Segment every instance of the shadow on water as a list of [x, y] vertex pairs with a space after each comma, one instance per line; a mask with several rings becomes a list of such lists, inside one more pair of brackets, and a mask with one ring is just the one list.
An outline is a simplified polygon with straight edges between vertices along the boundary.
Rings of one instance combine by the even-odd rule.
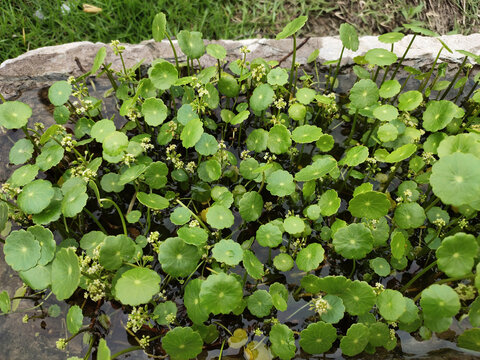
[[[59, 306], [61, 311], [58, 317], [47, 316], [32, 319], [26, 324], [22, 324], [23, 313], [0, 316], [0, 360], [47, 359], [51, 360], [64, 359], [69, 356], [84, 356], [88, 347], [79, 336], [69, 343], [67, 357], [65, 352], [55, 349], [56, 339], [68, 337], [64, 318], [69, 306], [76, 302], [81, 304], [82, 300], [76, 293], [70, 300], [70, 304], [49, 299], [43, 307], [46, 313], [48, 307], [55, 304]], [[466, 324], [455, 321], [449, 331], [441, 334], [442, 338], [433, 335], [429, 341], [420, 341], [404, 331], [397, 331], [400, 338], [400, 346], [389, 352], [378, 349], [375, 355], [357, 356], [353, 359], [464, 359], [480, 359], [480, 354], [458, 348], [453, 341], [457, 330], [464, 328]], [[102, 314], [108, 315], [111, 325], [107, 333], [102, 329], [113, 354], [138, 343], [125, 331], [124, 326], [127, 322], [127, 316], [118, 303], [104, 303], [98, 307], [93, 303], [87, 303], [84, 313], [85, 317], [84, 324]], [[286, 275], [275, 273], [268, 275], [268, 283], [277, 281], [289, 285], [288, 311], [277, 313], [278, 319], [289, 326], [292, 330], [301, 330], [306, 319], [313, 315], [307, 307], [302, 308], [311, 298], [296, 298], [292, 295], [299, 285], [303, 274], [295, 268]], [[31, 105], [34, 114], [29, 123], [42, 122], [47, 126], [53, 124], [52, 108], [49, 104], [47, 96], [47, 88], [26, 90], [16, 99]], [[24, 135], [21, 131], [11, 131], [0, 135], [0, 179], [3, 184], [15, 167], [9, 165], [8, 156], [9, 150], [13, 143]], [[262, 322], [250, 315], [247, 309], [243, 316], [223, 316], [221, 320], [231, 331], [239, 327], [247, 329], [253, 341], [253, 329], [262, 326]], [[0, 256], [0, 278], [1, 290], [7, 290], [10, 296], [23, 284]], [[323, 276], [350, 272], [351, 264], [341, 263], [340, 259], [330, 258], [330, 262], [317, 271], [316, 275]], [[389, 288], [398, 288], [402, 282], [407, 281], [418, 268], [414, 263], [409, 269], [384, 279], [384, 283], [389, 283]], [[295, 359], [343, 359], [339, 348], [335, 353], [313, 356], [299, 350]], [[199, 355], [199, 359], [218, 359], [221, 342], [217, 340]], [[175, 228], [167, 217], [157, 224], [157, 229], [168, 236], [172, 234]], [[222, 359], [245, 359], [241, 350], [227, 348], [222, 355]], [[105, 79], [95, 79], [96, 94], [98, 98], [110, 85]], [[120, 359], [150, 359], [140, 350], [117, 357]], [[342, 142], [348, 133], [348, 128], [339, 127], [333, 134], [337, 144]], [[269, 259], [268, 250], [257, 246], [254, 250], [261, 261], [266, 263]], [[349, 89], [354, 81], [352, 75], [344, 75], [339, 78], [343, 89]], [[236, 234], [233, 239], [245, 240], [252, 236], [256, 229], [248, 229]], [[173, 297], [179, 294], [179, 283], [170, 283], [167, 288], [167, 293]], [[177, 299], [178, 319], [186, 318], [185, 309], [181, 301]], [[36, 305], [34, 301], [22, 300], [18, 309], [27, 309]], [[111, 116], [114, 102], [107, 99], [104, 106], [112, 107], [106, 111]], [[102, 221], [109, 222], [108, 214], [102, 214]], [[150, 348], [153, 353], [161, 354], [158, 349]], [[226, 332], [220, 329], [220, 334], [226, 337]], [[314, 229], [312, 236], [318, 236]], [[347, 207], [343, 204], [343, 212]], [[295, 316], [289, 317], [295, 312]]]

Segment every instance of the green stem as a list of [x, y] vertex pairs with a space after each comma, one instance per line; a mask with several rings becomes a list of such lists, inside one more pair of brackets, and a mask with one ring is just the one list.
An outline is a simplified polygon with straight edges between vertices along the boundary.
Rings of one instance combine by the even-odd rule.
[[121, 220], [122, 225], [123, 229], [125, 235], [128, 236], [128, 233], [126, 225], [125, 219], [121, 210], [117, 204], [112, 200], [108, 198], [102, 198], [104, 199], [99, 199], [100, 203], [105, 202], [110, 202], [116, 209], [118, 213]]
[[221, 78], [221, 66], [220, 61], [221, 60], [217, 59], [218, 73], [218, 77], [220, 81]]
[[388, 188], [389, 185], [395, 176], [397, 169], [398, 162], [393, 165], [393, 168], [395, 168], [391, 171], [388, 177], [386, 182], [384, 183], [382, 188], [382, 192], [386, 192]]
[[120, 351], [111, 356], [110, 360], [113, 360], [122, 355], [127, 353], [144, 349], [140, 346], [134, 346], [127, 348]]
[[339, 71], [341, 62], [345, 48], [345, 46], [342, 46], [342, 48], [338, 62], [336, 68], [334, 76], [332, 81], [331, 82], [331, 86], [330, 90], [333, 91], [334, 89], [335, 82], [337, 78]]
[[401, 288], [400, 292], [404, 293], [413, 283], [427, 272], [437, 264], [437, 260], [436, 260], [430, 264], [426, 267], [424, 268], [418, 273], [409, 281]]
[[468, 57], [466, 56], [465, 56], [461, 65], [460, 66], [453, 79], [445, 90], [440, 99], [441, 100], [443, 100], [451, 89], [454, 84], [456, 81], [466, 62]]
[[0, 92], [0, 99], [2, 103], [6, 102], [6, 100], [2, 94]]
[[169, 36], [168, 32], [165, 32], [167, 38], [170, 44], [174, 54], [175, 60], [177, 71], [179, 74], [180, 77], [180, 70], [178, 58], [176, 51], [170, 36]]
[[290, 315], [288, 316], [286, 320], [290, 319], [292, 317], [305, 308], [310, 305], [310, 302], [308, 302], [301, 307], [295, 311]]
[[295, 67], [296, 55], [296, 36], [297, 35], [293, 34], [293, 46], [292, 63], [290, 73], [290, 78], [288, 90], [291, 95], [289, 96], [292, 97], [294, 96], [292, 92], [292, 87], [294, 76]]
[[88, 360], [92, 351], [95, 339], [95, 338], [93, 335], [90, 340], [90, 342], [88, 350], [86, 354], [85, 355], [84, 360]]
[[221, 346], [218, 360], [221, 360], [222, 359], [222, 355], [225, 342], [225, 338], [222, 342], [222, 345]]
[[435, 206], [440, 200], [438, 197], [436, 198], [426, 207], [424, 211], [425, 211], [426, 214], [433, 206]]
[[437, 63], [441, 53], [444, 48], [443, 46], [442, 46], [437, 54], [437, 55], [432, 65], [430, 70], [427, 72], [427, 76], [428, 75], [420, 86], [418, 90], [423, 93], [430, 79], [434, 69]]
[[211, 232], [204, 222], [193, 212], [182, 202], [178, 199], [177, 198], [177, 203], [181, 205], [183, 207], [189, 211], [190, 211], [191, 214], [199, 223], [207, 232], [209, 234], [211, 234]]
[[95, 223], [100, 229], [101, 231], [107, 235], [109, 234], [107, 232], [101, 223], [99, 221], [88, 209], [84, 208], [83, 210]]
[[414, 34], [403, 55], [401, 59], [397, 65], [391, 77], [390, 78], [391, 80], [395, 79], [395, 77], [408, 52], [412, 45], [415, 38], [416, 38], [417, 34]]
[[348, 146], [353, 136], [354, 131], [355, 131], [357, 119], [358, 113], [358, 108], [355, 113], [351, 129], [349, 136], [346, 142], [347, 146]]

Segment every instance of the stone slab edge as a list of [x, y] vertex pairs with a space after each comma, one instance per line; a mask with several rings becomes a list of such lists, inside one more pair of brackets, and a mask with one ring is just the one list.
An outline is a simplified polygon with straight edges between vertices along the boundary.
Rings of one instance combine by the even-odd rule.
[[[83, 74], [79, 64], [86, 70], [90, 69], [97, 51], [102, 47], [107, 47], [107, 54], [106, 61], [111, 62], [114, 70], [121, 70], [120, 58], [114, 55], [108, 44], [87, 42], [76, 42], [60, 45], [41, 48], [30, 51], [16, 58], [7, 60], [0, 64], [0, 91], [5, 97], [14, 96], [18, 89], [24, 89], [35, 80], [37, 84], [44, 82], [48, 84], [71, 75], [76, 76]], [[205, 41], [205, 43], [217, 43], [223, 45], [227, 50], [227, 62], [240, 58], [240, 48], [245, 46], [251, 51], [247, 56], [247, 61], [259, 57], [269, 60], [281, 60], [292, 51], [292, 39], [281, 40], [265, 39], [247, 39], [245, 40], [229, 40]], [[122, 44], [126, 47], [123, 55], [127, 67], [132, 66], [142, 59], [144, 64], [149, 64], [155, 59], [160, 57], [174, 62], [173, 52], [168, 41], [156, 42], [152, 40], [148, 40], [138, 44]], [[317, 59], [319, 63], [338, 59], [342, 46], [339, 36], [333, 37], [314, 37], [308, 38], [304, 45], [297, 50], [297, 62], [305, 64], [308, 57], [315, 49], [319, 49], [319, 55]], [[440, 48], [441, 44], [436, 38], [417, 36], [405, 59], [411, 64], [418, 67], [432, 62]], [[460, 35], [446, 35], [439, 37], [453, 50], [466, 50], [474, 54], [480, 54], [480, 33], [466, 36]], [[359, 50], [355, 52], [345, 50], [342, 65], [352, 64], [354, 56], [361, 55], [373, 48], [384, 48], [390, 50], [390, 45], [379, 42], [377, 36], [362, 36], [360, 40]], [[439, 60], [457, 63], [465, 56], [455, 51], [451, 53], [444, 49]], [[394, 52], [401, 58], [413, 35], [406, 35], [403, 40], [395, 44]], [[200, 57], [201, 66], [212, 66], [216, 65], [215, 59], [207, 55]], [[174, 43], [181, 61], [185, 59], [175, 40]], [[282, 66], [291, 66], [291, 55], [283, 61]], [[297, 44], [302, 44], [303, 40], [298, 38]]]

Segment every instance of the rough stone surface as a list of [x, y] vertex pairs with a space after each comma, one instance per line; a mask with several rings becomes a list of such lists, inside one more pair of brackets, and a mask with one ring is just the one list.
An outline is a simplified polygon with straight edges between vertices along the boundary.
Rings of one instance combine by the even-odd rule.
[[[77, 42], [67, 44], [42, 48], [30, 51], [14, 59], [7, 60], [0, 65], [0, 92], [7, 98], [15, 97], [20, 92], [27, 88], [46, 86], [57, 80], [62, 79], [70, 75], [78, 76], [90, 69], [97, 51], [102, 47], [107, 47], [107, 62], [111, 62], [113, 69], [120, 70], [122, 65], [120, 59], [114, 55], [109, 46], [103, 43]], [[283, 60], [282, 66], [289, 66], [291, 62], [292, 39], [286, 39], [277, 41], [269, 39], [248, 39], [239, 41], [228, 40], [210, 41], [223, 45], [227, 50], [227, 62], [231, 61], [240, 57], [240, 47], [245, 46], [251, 51], [247, 56], [248, 60], [261, 57], [267, 60]], [[142, 59], [144, 64], [149, 64], [155, 59], [161, 57], [173, 62], [174, 58], [172, 49], [167, 41], [157, 42], [151, 40], [136, 44], [124, 44], [125, 50], [123, 55], [127, 66], [132, 66]], [[297, 50], [297, 62], [304, 65], [308, 57], [314, 49], [319, 49], [319, 56], [317, 60], [320, 64], [330, 60], [336, 60], [341, 52], [342, 45], [339, 37], [311, 37]], [[435, 38], [418, 36], [415, 40], [406, 57], [408, 64], [418, 67], [432, 63], [442, 44]], [[452, 50], [462, 49], [476, 54], [480, 53], [480, 33], [467, 36], [457, 35], [448, 35], [440, 37]], [[390, 45], [379, 42], [376, 36], [365, 36], [360, 38], [360, 46], [358, 51], [354, 52], [346, 50], [343, 57], [342, 65], [352, 64], [354, 56], [363, 54], [370, 49], [379, 47], [390, 49]], [[450, 53], [444, 49], [440, 57], [440, 61], [459, 62], [464, 56], [456, 51]], [[413, 35], [408, 35], [401, 41], [395, 44], [394, 52], [401, 58]], [[200, 60], [202, 66], [211, 66], [216, 64], [215, 59], [205, 54]], [[175, 40], [174, 43], [181, 61], [185, 59]], [[304, 40], [297, 39], [297, 45], [303, 44]]]

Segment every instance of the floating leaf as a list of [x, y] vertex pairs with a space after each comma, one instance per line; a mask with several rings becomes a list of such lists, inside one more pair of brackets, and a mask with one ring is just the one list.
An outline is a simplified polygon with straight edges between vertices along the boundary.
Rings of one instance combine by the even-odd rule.
[[[344, 303], [346, 310], [352, 315], [358, 315], [366, 313], [374, 306], [376, 298], [373, 288], [364, 281], [360, 281], [356, 280], [352, 282], [348, 282], [348, 280], [346, 285], [344, 280], [341, 276], [339, 280], [331, 281], [332, 285], [327, 282], [320, 285], [323, 289], [327, 284], [331, 287], [335, 286], [336, 289], [329, 288], [331, 294], [332, 293], [337, 292], [337, 296], [341, 297]], [[343, 284], [344, 284], [344, 288], [337, 288]]]
[[414, 202], [415, 203], [402, 203], [395, 209], [394, 218], [395, 223], [402, 229], [413, 229], [422, 226], [425, 221], [426, 217], [425, 213], [423, 209], [419, 204]]
[[460, 309], [460, 302], [457, 293], [447, 285], [442, 285], [434, 284], [423, 290], [420, 301], [420, 305], [422, 308], [425, 316], [439, 318], [455, 316]]
[[406, 303], [405, 299], [402, 294], [398, 291], [389, 289], [386, 289], [378, 295], [377, 302], [378, 309], [380, 314], [385, 320], [390, 321], [397, 321], [400, 317], [406, 310]]
[[376, 65], [379, 66], [387, 66], [392, 64], [396, 62], [397, 60], [397, 56], [392, 52], [385, 49], [377, 48], [373, 49], [371, 49], [366, 52], [365, 56], [365, 60], [370, 64]]
[[265, 290], [256, 290], [252, 295], [247, 298], [247, 306], [250, 312], [255, 316], [261, 318], [269, 315], [273, 304], [271, 295]]
[[337, 333], [335, 328], [330, 324], [321, 321], [315, 323], [309, 324], [307, 328], [301, 331], [299, 344], [303, 350], [310, 354], [321, 354], [326, 352], [332, 347], [333, 343], [337, 338]]
[[199, 333], [195, 332], [191, 327], [176, 327], [172, 330], [168, 331], [166, 335], [162, 339], [162, 347], [170, 357], [173, 360], [187, 360], [195, 358], [202, 352], [203, 341]]
[[148, 207], [155, 210], [161, 210], [167, 208], [169, 205], [169, 201], [165, 198], [157, 194], [152, 193], [148, 194], [143, 192], [138, 192], [137, 194], [137, 198], [139, 202]]
[[79, 260], [73, 248], [62, 248], [57, 251], [55, 258], [52, 263], [52, 291], [56, 296], [58, 300], [63, 300], [69, 298], [77, 288], [80, 281], [80, 271]]
[[254, 191], [252, 191], [244, 194], [240, 200], [239, 205], [239, 211], [242, 218], [246, 221], [254, 221], [258, 219], [262, 213], [264, 203], [261, 195]]
[[249, 250], [245, 250], [244, 252], [243, 250], [243, 265], [248, 274], [253, 278], [258, 280], [262, 278], [264, 275], [264, 266], [262, 262], [257, 258], [253, 252]]
[[221, 165], [218, 161], [214, 159], [210, 159], [201, 163], [198, 167], [197, 171], [199, 178], [203, 181], [208, 182], [212, 182], [218, 180], [221, 176]]
[[316, 141], [320, 138], [322, 134], [322, 130], [316, 126], [308, 125], [304, 125], [302, 126], [296, 127], [294, 131], [292, 133], [292, 138], [295, 142], [304, 144], [305, 143], [310, 143]]
[[199, 297], [202, 305], [210, 312], [214, 314], [227, 314], [235, 310], [242, 303], [243, 295], [242, 286], [233, 275], [227, 275], [223, 273], [209, 275], [208, 277], [202, 284]]
[[388, 261], [383, 258], [379, 257], [372, 259], [369, 262], [370, 268], [373, 269], [376, 274], [380, 276], [385, 277], [389, 275], [391, 270]]
[[22, 186], [26, 185], [30, 183], [34, 180], [38, 173], [39, 169], [37, 165], [28, 164], [21, 167], [15, 170], [7, 182], [15, 186]]
[[294, 357], [296, 352], [296, 348], [294, 336], [293, 331], [287, 326], [283, 324], [276, 324], [272, 326], [269, 336], [270, 341], [272, 345], [271, 348], [274, 353], [282, 360], [289, 360]]
[[155, 316], [155, 320], [158, 324], [163, 325], [169, 325], [171, 322], [169, 318], [172, 314], [175, 318], [177, 314], [177, 307], [175, 303], [171, 301], [166, 301], [156, 305], [153, 311], [153, 315]]
[[38, 214], [48, 206], [52, 198], [53, 198], [54, 192], [52, 185], [49, 181], [45, 180], [35, 180], [30, 183], [24, 186], [21, 193], [17, 196], [17, 203], [20, 208], [24, 212], [28, 214]]
[[133, 256], [135, 252], [135, 244], [132, 239], [122, 234], [115, 236], [108, 236], [103, 240], [102, 245], [100, 249], [100, 254], [99, 261], [102, 266], [107, 270], [115, 270], [119, 269], [122, 265], [124, 261], [129, 261]]
[[271, 223], [266, 223], [268, 224], [261, 225], [258, 229], [256, 233], [256, 240], [261, 246], [274, 248], [282, 243], [282, 233], [279, 228], [275, 225]]
[[390, 121], [395, 120], [398, 116], [398, 111], [394, 106], [386, 104], [387, 105], [381, 105], [375, 108], [373, 112], [373, 115], [378, 119], [382, 121]]
[[85, 206], [88, 199], [88, 195], [86, 193], [86, 185], [85, 181], [81, 178], [77, 177], [73, 177], [64, 182], [61, 189], [63, 194], [62, 205], [61, 204], [62, 213], [67, 217], [72, 217], [82, 211]]
[[77, 333], [79, 333], [78, 332], [82, 326], [83, 322], [83, 315], [82, 310], [78, 305], [74, 305], [69, 308], [66, 319], [67, 327], [68, 331], [73, 335]]
[[276, 269], [286, 272], [292, 269], [294, 265], [294, 261], [292, 257], [288, 254], [284, 253], [279, 253], [273, 260], [273, 264]]
[[249, 134], [247, 138], [246, 143], [248, 150], [257, 152], [261, 152], [265, 150], [267, 147], [268, 140], [269, 136], [269, 133], [263, 129], [255, 129]]
[[321, 314], [321, 319], [324, 321], [332, 324], [337, 323], [344, 317], [345, 307], [343, 304], [343, 300], [339, 297], [334, 295], [329, 294], [323, 297], [323, 298], [328, 304], [326, 311]]
[[344, 355], [350, 356], [354, 356], [360, 353], [364, 350], [367, 345], [369, 341], [369, 334], [368, 327], [362, 324], [358, 323], [352, 325], [348, 330], [346, 336], [343, 337], [340, 342], [340, 347]]
[[233, 225], [234, 221], [234, 217], [231, 211], [227, 208], [221, 205], [212, 205], [208, 210], [206, 217], [207, 223], [214, 228], [219, 229], [229, 228]]
[[287, 196], [291, 194], [295, 191], [295, 184], [293, 181], [293, 176], [289, 172], [282, 170], [278, 170], [271, 173], [267, 178], [267, 190], [273, 195], [282, 197], [283, 196]]
[[208, 239], [208, 235], [206, 231], [202, 228], [198, 227], [193, 227], [185, 226], [177, 230], [178, 236], [186, 243], [192, 245], [198, 246], [202, 246], [206, 243]]
[[41, 248], [39, 243], [31, 232], [27, 232], [24, 230], [12, 231], [6, 239], [3, 251], [5, 255], [5, 262], [17, 271], [22, 271], [27, 270], [35, 266], [41, 257]]
[[288, 233], [293, 235], [296, 234], [302, 233], [305, 229], [305, 224], [303, 220], [300, 217], [296, 216], [290, 216], [285, 219], [283, 224], [284, 230]]
[[442, 240], [440, 247], [436, 251], [436, 256], [438, 260], [438, 268], [450, 277], [461, 277], [466, 276], [471, 273], [475, 258], [478, 252], [478, 244], [473, 235], [459, 232], [452, 236], [449, 236]]
[[243, 257], [243, 250], [241, 246], [237, 243], [230, 239], [227, 240], [223, 239], [216, 243], [212, 249], [212, 257], [218, 261], [226, 264], [230, 266], [234, 266], [238, 264], [242, 261]]
[[318, 179], [324, 176], [331, 171], [336, 167], [336, 161], [331, 157], [322, 157], [314, 162], [313, 164], [309, 165], [302, 169], [297, 173], [295, 175], [295, 181], [309, 181]]
[[332, 189], [329, 189], [322, 194], [319, 200], [318, 205], [320, 208], [320, 212], [322, 216], [330, 216], [335, 214], [339, 208], [340, 207], [341, 201], [336, 191]]
[[312, 243], [298, 252], [296, 259], [296, 263], [299, 270], [308, 272], [317, 268], [324, 259], [324, 250], [321, 245], [316, 243]]
[[195, 145], [195, 150], [201, 155], [206, 156], [213, 155], [217, 152], [219, 147], [217, 141], [214, 136], [211, 135], [206, 133], [203, 133], [198, 141]]
[[155, 294], [157, 294], [160, 290], [160, 285], [161, 278], [156, 272], [150, 269], [138, 267], [125, 271], [116, 282], [114, 288], [116, 297], [122, 304], [135, 306], [149, 302]]
[[303, 104], [298, 103], [294, 103], [289, 107], [288, 112], [289, 116], [293, 119], [297, 121], [303, 121], [307, 113], [306, 108]]
[[373, 191], [370, 191], [359, 194], [350, 200], [348, 209], [353, 216], [362, 218], [375, 219], [379, 219], [387, 214], [389, 209], [391, 205], [387, 197], [384, 193]]
[[201, 257], [201, 254], [196, 246], [185, 243], [181, 238], [176, 237], [174, 238], [169, 238], [160, 244], [158, 252], [158, 259], [164, 271], [173, 277], [186, 277], [194, 271]]
[[199, 297], [201, 286], [204, 280], [197, 278], [188, 282], [187, 287], [186, 285], [183, 299], [185, 307], [187, 308], [187, 312], [190, 319], [196, 324], [200, 324], [206, 321], [209, 317], [209, 313], [205, 307], [200, 304], [200, 297]]
[[301, 104], [306, 105], [310, 104], [313, 100], [315, 98], [316, 92], [315, 90], [308, 88], [302, 88], [297, 91], [296, 96], [297, 99]]
[[373, 237], [370, 230], [362, 224], [352, 224], [339, 229], [333, 236], [333, 244], [337, 253], [348, 259], [360, 259], [365, 257], [373, 248]]

